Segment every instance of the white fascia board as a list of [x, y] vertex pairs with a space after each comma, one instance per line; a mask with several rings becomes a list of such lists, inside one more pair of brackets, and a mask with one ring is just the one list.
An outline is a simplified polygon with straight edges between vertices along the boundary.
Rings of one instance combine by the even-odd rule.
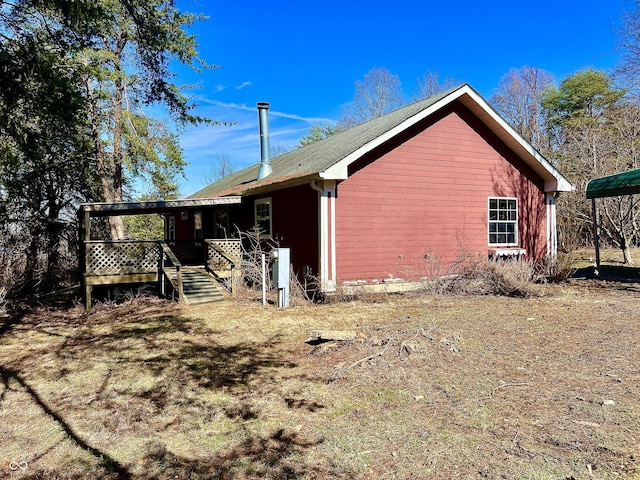
[[[538, 152], [481, 97], [476, 91], [469, 87], [467, 93], [479, 107], [481, 107], [490, 118], [528, 153], [533, 158], [524, 158], [522, 159], [540, 175], [540, 170], [535, 166], [540, 165], [552, 178], [545, 178], [545, 192], [573, 191], [575, 187], [554, 167]], [[490, 129], [497, 133], [490, 125]]]
[[348, 168], [352, 163], [360, 158], [367, 153], [388, 141], [425, 118], [426, 118], [439, 110], [459, 97], [464, 91], [470, 88], [466, 85], [447, 96], [396, 126], [375, 139], [359, 148], [323, 172], [319, 172], [321, 177], [328, 180], [344, 180], [348, 178]]
[[[370, 151], [386, 142], [422, 120], [435, 113], [447, 105], [466, 95], [474, 102], [473, 106], [481, 108], [486, 115], [527, 153], [530, 157], [522, 159], [545, 179], [545, 192], [556, 191], [572, 191], [576, 188], [554, 167], [527, 142], [472, 88], [468, 85], [464, 85], [449, 95], [391, 129], [375, 139], [356, 150], [320, 174], [321, 178], [329, 180], [344, 180], [348, 178], [348, 166]], [[541, 174], [540, 169], [535, 166], [540, 166], [546, 175]], [[497, 134], [496, 129], [488, 125], [491, 130]], [[463, 102], [467, 107], [471, 107]], [[475, 108], [470, 108], [473, 112]]]

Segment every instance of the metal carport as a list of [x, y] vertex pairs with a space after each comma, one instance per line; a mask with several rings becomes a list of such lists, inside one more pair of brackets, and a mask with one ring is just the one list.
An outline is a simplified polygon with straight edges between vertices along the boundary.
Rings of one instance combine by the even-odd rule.
[[596, 203], [596, 198], [631, 195], [640, 193], [640, 169], [630, 171], [591, 180], [587, 183], [586, 190], [586, 198], [592, 200], [593, 229], [594, 229], [594, 240], [596, 252], [596, 268], [595, 272], [599, 277], [600, 271], [600, 253], [598, 235]]

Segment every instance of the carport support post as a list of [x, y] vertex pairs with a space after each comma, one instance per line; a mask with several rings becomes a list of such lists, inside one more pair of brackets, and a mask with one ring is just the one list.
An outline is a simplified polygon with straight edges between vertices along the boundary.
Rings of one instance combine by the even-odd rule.
[[595, 275], [599, 277], [600, 275], [600, 255], [599, 240], [597, 218], [596, 199], [592, 197], [592, 205], [593, 227], [594, 242], [595, 246], [596, 258]]

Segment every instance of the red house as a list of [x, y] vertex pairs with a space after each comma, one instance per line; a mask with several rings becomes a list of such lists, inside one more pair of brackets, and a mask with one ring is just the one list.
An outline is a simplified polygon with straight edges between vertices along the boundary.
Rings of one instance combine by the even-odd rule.
[[[169, 237], [218, 238], [259, 227], [263, 238], [276, 240], [281, 247], [290, 247], [294, 272], [317, 275], [323, 291], [330, 292], [343, 285], [388, 285], [418, 280], [437, 264], [443, 273], [465, 252], [487, 256], [516, 255], [535, 261], [556, 253], [556, 198], [560, 192], [573, 190], [571, 183], [504, 121], [479, 94], [467, 84], [439, 95], [415, 103], [270, 160], [263, 155], [262, 163], [232, 174], [194, 194], [192, 200], [238, 195], [240, 203], [198, 212], [199, 217], [185, 219], [186, 230], [169, 225]], [[259, 104], [261, 123], [261, 148], [268, 153], [268, 128], [263, 121], [268, 104]]]

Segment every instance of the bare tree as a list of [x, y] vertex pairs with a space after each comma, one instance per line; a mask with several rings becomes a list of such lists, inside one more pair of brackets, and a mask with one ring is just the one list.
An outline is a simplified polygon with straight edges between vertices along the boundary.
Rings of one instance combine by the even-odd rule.
[[418, 89], [415, 96], [415, 101], [431, 97], [438, 94], [451, 89], [464, 83], [455, 79], [452, 77], [446, 77], [441, 79], [437, 71], [430, 71], [423, 74], [422, 78], [418, 78]]
[[[605, 72], [588, 69], [579, 72], [562, 81], [558, 88], [552, 87], [546, 90], [542, 98], [551, 144], [547, 154], [560, 168], [576, 186], [576, 191], [562, 196], [561, 223], [565, 232], [578, 232], [582, 240], [591, 234], [592, 215], [589, 203], [584, 201], [584, 193], [587, 182], [591, 179], [626, 171], [640, 166], [638, 147], [640, 143], [640, 107], [633, 99], [625, 96], [625, 91], [615, 87], [611, 78]], [[640, 214], [638, 200], [633, 195], [598, 199], [598, 207], [601, 217], [598, 221], [604, 241], [621, 249], [625, 263], [631, 264], [630, 246], [640, 240]]]
[[[601, 141], [609, 155], [606, 159], [606, 174], [622, 172], [640, 167], [640, 152], [638, 148], [640, 144], [640, 108], [637, 103], [628, 103], [614, 107], [606, 111], [608, 127], [604, 133]], [[599, 225], [609, 240], [622, 251], [625, 264], [633, 264], [630, 248], [634, 243], [640, 242], [640, 195], [626, 195], [617, 197], [605, 198], [600, 201], [599, 210], [603, 215]]]
[[216, 154], [210, 172], [203, 177], [202, 182], [206, 186], [216, 182], [229, 175], [237, 170], [237, 166], [228, 153], [225, 152]]
[[270, 158], [274, 158], [289, 152], [295, 149], [297, 145], [293, 145], [275, 144], [276, 145], [271, 145], [270, 152]]
[[620, 32], [619, 40], [619, 44], [621, 52], [621, 61], [616, 70], [616, 76], [619, 82], [624, 84], [625, 87], [636, 95], [640, 94], [639, 88], [640, 72], [640, 9], [636, 8], [635, 10], [628, 12], [623, 16], [622, 21], [623, 26]]
[[355, 93], [353, 97], [351, 109], [345, 113], [342, 118], [338, 123], [339, 129], [348, 128], [358, 124], [380, 116], [402, 106], [403, 102], [403, 94], [401, 88], [401, 83], [398, 75], [392, 74], [388, 69], [376, 67], [372, 69], [365, 75], [363, 81], [355, 81]]
[[554, 84], [554, 78], [552, 74], [536, 67], [525, 66], [511, 69], [500, 79], [497, 87], [494, 91], [491, 102], [498, 111], [523, 138], [533, 145], [536, 149], [541, 150], [543, 146], [543, 121], [541, 101], [543, 93], [547, 87]]

